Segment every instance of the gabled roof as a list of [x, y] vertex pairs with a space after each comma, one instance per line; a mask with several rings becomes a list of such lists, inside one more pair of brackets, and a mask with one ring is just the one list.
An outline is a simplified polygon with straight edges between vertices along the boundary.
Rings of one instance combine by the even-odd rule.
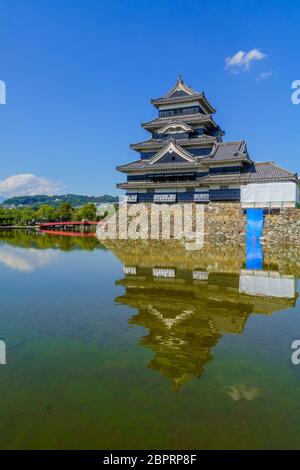
[[188, 152], [180, 146], [172, 141], [170, 141], [166, 146], [150, 159], [149, 164], [150, 165], [152, 165], [157, 162], [164, 156], [169, 153], [171, 154], [174, 153], [179, 156], [185, 161], [192, 163], [195, 163], [195, 158]]
[[152, 159], [144, 160], [138, 160], [129, 164], [116, 167], [120, 171], [126, 172], [137, 171], [153, 170], [157, 167], [163, 168], [161, 167], [176, 169], [177, 167], [182, 168], [183, 163], [187, 167], [208, 168], [209, 166], [220, 165], [223, 163], [252, 163], [247, 151], [245, 141], [218, 143], [220, 142], [215, 143], [212, 152], [210, 156], [202, 156], [200, 157], [194, 156], [188, 152], [177, 142], [171, 141], [169, 145], [172, 143], [178, 154], [178, 148], [182, 154], [184, 151], [189, 158], [180, 162], [175, 162], [177, 161], [167, 163], [165, 162], [153, 161], [157, 156], [162, 154], [170, 146], [164, 146], [162, 150], [152, 157]]
[[189, 132], [193, 132], [193, 128], [184, 123], [178, 122], [179, 123], [174, 122], [172, 123], [168, 123], [164, 125], [164, 126], [157, 130], [157, 133], [161, 134], [166, 132], [167, 130], [172, 129], [180, 128], [182, 131]]
[[163, 148], [168, 140], [172, 140], [184, 148], [187, 147], [194, 147], [201, 146], [214, 143], [218, 140], [217, 137], [212, 136], [203, 134], [196, 138], [184, 139], [173, 139], [171, 135], [168, 139], [149, 139], [149, 140], [129, 145], [132, 149], [137, 151], [146, 150], [154, 150]]
[[214, 127], [218, 127], [214, 121], [211, 115], [208, 115], [200, 113], [194, 113], [196, 114], [181, 115], [174, 117], [157, 118], [155, 119], [141, 124], [144, 129], [150, 130], [154, 130], [164, 126], [165, 124], [181, 123], [198, 125], [203, 124], [210, 124]]
[[213, 164], [222, 162], [245, 161], [251, 162], [247, 149], [245, 141], [239, 141], [235, 142], [216, 142], [214, 148], [209, 157], [202, 158], [202, 162], [208, 162]]
[[159, 107], [161, 105], [171, 104], [178, 103], [187, 103], [193, 101], [199, 101], [204, 109], [205, 112], [209, 113], [213, 113], [216, 111], [206, 98], [204, 93], [202, 91], [201, 93], [197, 92], [190, 87], [185, 84], [181, 76], [179, 76], [174, 86], [169, 90], [165, 96], [157, 99], [152, 99], [151, 102], [155, 107]]
[[198, 94], [197, 92], [192, 89], [192, 88], [185, 84], [181, 75], [179, 75], [174, 86], [170, 89], [164, 97], [165, 98], [171, 98], [175, 96], [178, 96], [178, 92], [180, 92], [183, 94], [179, 96], [181, 96], [188, 95], [186, 96]]

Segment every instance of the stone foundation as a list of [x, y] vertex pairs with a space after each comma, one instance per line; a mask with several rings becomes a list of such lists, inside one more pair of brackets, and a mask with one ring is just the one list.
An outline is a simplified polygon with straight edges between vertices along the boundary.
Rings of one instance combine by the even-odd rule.
[[[207, 243], [216, 243], [221, 242], [227, 245], [233, 245], [244, 244], [246, 236], [246, 216], [241, 208], [240, 203], [232, 202], [224, 203], [211, 203], [203, 205], [204, 215], [204, 241]], [[196, 229], [196, 211], [199, 206], [193, 203], [170, 205], [150, 204], [140, 205], [146, 208], [146, 214], [142, 225], [143, 229], [137, 238], [148, 239], [153, 239], [153, 227], [158, 227], [156, 239], [172, 239], [181, 238], [178, 234], [178, 220], [183, 221], [183, 212], [188, 208], [184, 221], [187, 224], [194, 230]], [[296, 244], [300, 242], [300, 209], [288, 208], [283, 210], [278, 214], [266, 214], [262, 242], [268, 245], [273, 243], [280, 244]], [[129, 205], [128, 223], [127, 228], [131, 226], [138, 216], [139, 204], [134, 205]], [[170, 223], [162, 224], [162, 219], [168, 220], [170, 216]], [[118, 234], [119, 232], [119, 225], [117, 224]]]
[[[230, 240], [232, 243], [245, 241], [246, 232], [246, 216], [241, 209], [239, 203], [209, 203], [205, 210], [205, 229], [206, 241]], [[264, 220], [264, 224], [263, 235], [261, 240], [263, 243], [270, 244], [274, 243], [282, 245], [289, 244], [300, 244], [300, 209], [292, 208], [285, 208], [280, 211], [280, 213], [266, 214]]]
[[265, 215], [265, 221], [262, 242], [269, 244], [269, 243], [290, 244], [300, 244], [300, 209], [291, 208], [289, 209], [284, 209], [278, 214], [274, 215]]
[[210, 203], [205, 206], [205, 241], [210, 242], [221, 241], [232, 244], [241, 243], [245, 240], [246, 230], [246, 217], [241, 209], [240, 203]]

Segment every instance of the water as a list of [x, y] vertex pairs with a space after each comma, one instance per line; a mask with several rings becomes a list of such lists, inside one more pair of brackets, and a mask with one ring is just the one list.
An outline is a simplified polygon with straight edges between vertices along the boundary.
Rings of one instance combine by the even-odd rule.
[[[297, 289], [297, 279], [300, 274], [300, 260], [298, 248], [265, 250], [261, 272], [246, 269], [245, 248], [207, 247], [200, 253], [188, 253], [179, 247], [142, 244], [138, 246], [119, 242], [107, 249], [94, 238], [64, 237], [13, 232], [0, 232], [0, 284], [1, 288], [0, 339], [5, 341], [7, 348], [7, 365], [0, 365], [0, 448], [5, 449], [181, 449], [300, 448], [300, 367], [291, 363], [291, 342], [300, 338], [300, 311]], [[247, 249], [247, 256], [256, 256]]]

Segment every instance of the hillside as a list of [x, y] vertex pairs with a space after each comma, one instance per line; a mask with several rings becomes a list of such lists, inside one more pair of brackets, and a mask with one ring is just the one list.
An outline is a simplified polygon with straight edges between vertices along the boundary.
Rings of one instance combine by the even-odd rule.
[[74, 207], [80, 206], [87, 203], [109, 203], [118, 202], [118, 197], [109, 195], [95, 196], [91, 196], [71, 194], [67, 194], [65, 195], [58, 195], [48, 196], [44, 195], [30, 196], [21, 196], [9, 198], [3, 201], [1, 205], [18, 207], [21, 206], [28, 206], [35, 207], [43, 204], [50, 205], [55, 207], [60, 205], [63, 202], [68, 202]]

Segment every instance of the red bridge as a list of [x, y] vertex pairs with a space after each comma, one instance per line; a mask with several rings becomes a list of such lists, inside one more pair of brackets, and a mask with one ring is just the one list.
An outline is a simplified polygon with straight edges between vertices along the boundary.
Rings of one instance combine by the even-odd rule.
[[55, 230], [51, 230], [41, 229], [40, 233], [52, 235], [62, 236], [79, 237], [96, 237], [96, 233], [94, 232], [85, 232], [75, 231]]
[[52, 227], [55, 228], [63, 228], [61, 227], [67, 228], [78, 227], [83, 227], [94, 226], [102, 222], [90, 221], [68, 221], [64, 222], [54, 222], [40, 223], [39, 225], [39, 229], [43, 230], [44, 229], [48, 229]]

